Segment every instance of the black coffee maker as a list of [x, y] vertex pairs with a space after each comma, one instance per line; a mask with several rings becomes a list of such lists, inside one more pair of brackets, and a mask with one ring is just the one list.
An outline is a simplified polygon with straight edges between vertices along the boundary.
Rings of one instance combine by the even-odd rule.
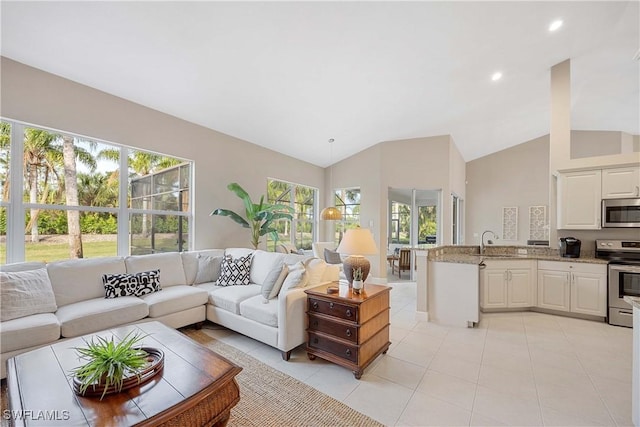
[[559, 239], [560, 253], [560, 257], [575, 258], [579, 258], [580, 254], [581, 245], [581, 241], [573, 237], [563, 237]]

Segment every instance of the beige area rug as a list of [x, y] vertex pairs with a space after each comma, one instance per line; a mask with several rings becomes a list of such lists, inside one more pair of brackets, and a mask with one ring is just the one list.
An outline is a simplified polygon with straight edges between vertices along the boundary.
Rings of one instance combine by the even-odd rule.
[[300, 381], [265, 364], [237, 349], [211, 337], [201, 330], [183, 329], [182, 332], [196, 341], [242, 367], [243, 371], [236, 377], [240, 390], [241, 400], [232, 410], [228, 426], [383, 426], [380, 423], [358, 412], [337, 400], [305, 384]]
[[[298, 380], [267, 365], [237, 349], [211, 337], [201, 330], [187, 328], [180, 330], [194, 340], [242, 367], [242, 371], [236, 378], [240, 388], [241, 401], [232, 409], [228, 426], [336, 426], [383, 426], [380, 423], [358, 412], [337, 400], [305, 384]], [[6, 383], [3, 379], [1, 393], [2, 400], [1, 411], [7, 410]], [[0, 417], [0, 426], [4, 427], [8, 425], [4, 417]]]

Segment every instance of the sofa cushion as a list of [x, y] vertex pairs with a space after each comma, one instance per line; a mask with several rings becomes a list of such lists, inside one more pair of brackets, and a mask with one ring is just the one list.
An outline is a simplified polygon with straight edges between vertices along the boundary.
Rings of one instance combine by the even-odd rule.
[[198, 261], [198, 268], [196, 276], [194, 280], [193, 284], [201, 284], [205, 283], [214, 282], [219, 278], [221, 270], [221, 264], [224, 257], [199, 256]]
[[333, 250], [326, 248], [324, 250], [324, 260], [329, 264], [341, 264], [342, 260], [339, 253]]
[[273, 252], [268, 252], [260, 250], [256, 250], [253, 254], [251, 265], [251, 270], [250, 275], [251, 283], [262, 285], [269, 275], [275, 270], [281, 271], [284, 262], [285, 254]]
[[9, 264], [1, 265], [0, 267], [0, 271], [5, 272], [14, 272], [34, 270], [42, 268], [46, 268], [46, 263], [38, 261], [32, 262], [21, 262]]
[[110, 328], [116, 326], [136, 321], [148, 316], [149, 312], [148, 305], [140, 298], [132, 296], [127, 296], [113, 299], [96, 298], [64, 306], [59, 308], [56, 314], [61, 326], [61, 335], [64, 337], [74, 337]]
[[216, 285], [221, 286], [248, 285], [250, 284], [250, 277], [251, 261], [252, 255], [248, 253], [245, 257], [235, 258], [226, 254], [222, 261], [220, 269], [220, 275], [216, 281]]
[[56, 341], [60, 338], [60, 325], [57, 317], [52, 313], [46, 313], [44, 314], [37, 314], [2, 322], [2, 326], [0, 329], [0, 350], [3, 353], [49, 343]]
[[102, 281], [102, 274], [122, 274], [127, 273], [124, 258], [120, 257], [104, 257], [106, 258], [78, 259], [54, 262], [47, 265], [47, 269], [58, 307], [96, 298], [104, 298], [104, 287]]
[[246, 256], [254, 253], [254, 249], [244, 248], [229, 248], [225, 249], [224, 255], [229, 255], [235, 258], [245, 257]]
[[222, 287], [218, 290], [209, 293], [209, 301], [215, 306], [235, 314], [240, 314], [239, 306], [242, 301], [257, 295], [261, 297], [261, 286], [252, 284], [251, 285], [241, 286], [232, 286]]
[[136, 273], [159, 269], [160, 271], [160, 284], [162, 288], [178, 285], [183, 285], [187, 284], [181, 254], [176, 252], [170, 252], [168, 253], [160, 253], [147, 255], [129, 256], [125, 258], [126, 270], [127, 273]]
[[242, 316], [268, 326], [274, 327], [278, 328], [278, 303], [276, 299], [268, 300], [266, 304], [260, 296], [256, 296], [247, 299], [241, 302], [239, 308]]
[[205, 290], [197, 287], [185, 285], [177, 285], [165, 289], [160, 292], [150, 294], [140, 297], [149, 307], [149, 317], [158, 317], [207, 304], [209, 293]]
[[103, 281], [105, 289], [105, 298], [113, 298], [125, 296], [142, 296], [162, 290], [159, 280], [160, 270], [154, 270], [146, 272], [121, 274], [107, 274], [103, 275]]
[[0, 272], [0, 320], [4, 322], [10, 320], [31, 315], [45, 313], [54, 313], [57, 309], [55, 299], [46, 268], [41, 268], [36, 270], [12, 272]]

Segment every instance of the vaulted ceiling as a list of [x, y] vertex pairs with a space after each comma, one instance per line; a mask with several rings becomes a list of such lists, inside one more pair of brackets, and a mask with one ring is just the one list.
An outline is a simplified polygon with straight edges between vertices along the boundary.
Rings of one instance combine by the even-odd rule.
[[[572, 66], [572, 128], [587, 130], [616, 130], [640, 134], [640, 62], [634, 58], [639, 49], [639, 1], [441, 2], [244, 2], [23, 2], [1, 1], [3, 56], [320, 166], [327, 165], [383, 141], [450, 134], [467, 161], [549, 133], [550, 113], [549, 67], [569, 58]], [[551, 22], [560, 19], [564, 23], [555, 33], [547, 30]], [[500, 70], [503, 79], [492, 81], [491, 76]], [[328, 138], [336, 139], [330, 155]]]

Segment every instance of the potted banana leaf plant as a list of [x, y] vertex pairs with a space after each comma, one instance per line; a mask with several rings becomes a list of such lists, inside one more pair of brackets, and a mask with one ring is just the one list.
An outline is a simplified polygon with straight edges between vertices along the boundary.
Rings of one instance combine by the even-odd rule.
[[248, 193], [238, 183], [231, 183], [226, 187], [231, 191], [237, 195], [243, 201], [245, 209], [244, 217], [237, 213], [231, 210], [218, 208], [210, 213], [211, 216], [227, 216], [243, 227], [251, 229], [251, 243], [256, 250], [261, 242], [260, 238], [265, 235], [270, 235], [273, 239], [277, 241], [278, 237], [277, 231], [274, 227], [274, 222], [281, 219], [292, 220], [294, 211], [292, 207], [281, 204], [275, 204], [265, 203], [264, 196], [261, 196], [259, 203], [253, 203]]

